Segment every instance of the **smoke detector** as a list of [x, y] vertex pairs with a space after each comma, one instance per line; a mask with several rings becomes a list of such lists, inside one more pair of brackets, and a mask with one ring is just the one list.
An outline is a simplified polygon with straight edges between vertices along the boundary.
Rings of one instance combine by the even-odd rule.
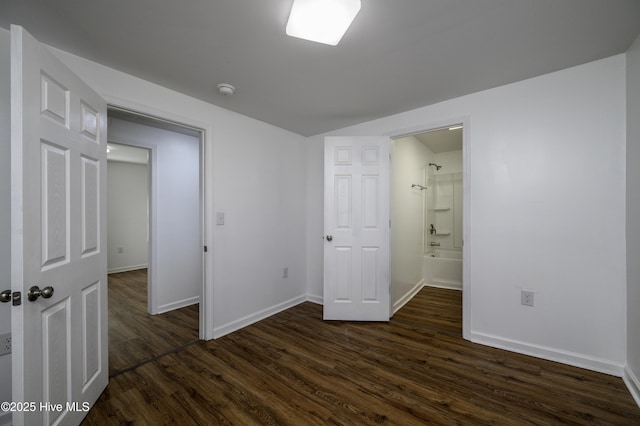
[[217, 86], [218, 92], [224, 96], [229, 96], [233, 95], [235, 91], [235, 87], [233, 85], [226, 83], [219, 83]]

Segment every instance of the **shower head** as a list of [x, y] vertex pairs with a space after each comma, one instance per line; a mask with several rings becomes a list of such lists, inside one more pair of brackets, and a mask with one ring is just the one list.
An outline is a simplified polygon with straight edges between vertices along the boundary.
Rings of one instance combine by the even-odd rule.
[[435, 166], [436, 168], [436, 170], [439, 170], [443, 167], [434, 163], [429, 163], [429, 166]]

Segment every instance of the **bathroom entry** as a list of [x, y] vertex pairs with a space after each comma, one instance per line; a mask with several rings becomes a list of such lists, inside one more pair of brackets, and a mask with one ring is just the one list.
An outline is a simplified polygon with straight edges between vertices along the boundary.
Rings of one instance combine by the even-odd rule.
[[[397, 312], [417, 295], [427, 292], [422, 288], [429, 287], [429, 298], [436, 298], [438, 291], [461, 301], [463, 261], [462, 251], [463, 221], [463, 129], [460, 124], [446, 127], [395, 138], [393, 142], [392, 174], [391, 275], [393, 313]], [[461, 330], [461, 306], [453, 308]]]

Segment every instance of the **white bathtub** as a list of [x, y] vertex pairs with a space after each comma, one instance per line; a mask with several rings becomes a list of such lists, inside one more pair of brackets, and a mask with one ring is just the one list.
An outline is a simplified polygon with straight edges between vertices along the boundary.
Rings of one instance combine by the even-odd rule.
[[423, 264], [423, 273], [425, 285], [462, 290], [462, 251], [455, 250], [435, 249], [432, 252], [425, 254]]

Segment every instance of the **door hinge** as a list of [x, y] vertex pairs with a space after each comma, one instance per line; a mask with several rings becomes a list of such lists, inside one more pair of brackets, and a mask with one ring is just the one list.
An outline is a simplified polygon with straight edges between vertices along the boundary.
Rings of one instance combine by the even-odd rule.
[[208, 248], [205, 244], [204, 248], [204, 252], [208, 252]]

